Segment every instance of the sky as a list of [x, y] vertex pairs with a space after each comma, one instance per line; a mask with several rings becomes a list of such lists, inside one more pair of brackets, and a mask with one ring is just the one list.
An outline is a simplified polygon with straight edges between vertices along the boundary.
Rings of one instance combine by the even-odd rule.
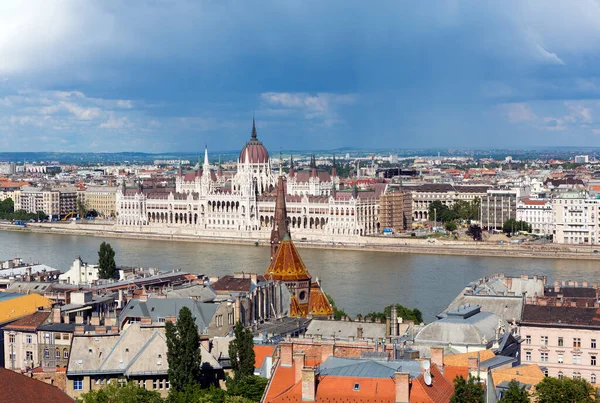
[[398, 149], [426, 147], [465, 148], [525, 148], [555, 146], [599, 147], [600, 135], [600, 0], [417, 1], [291, 0], [280, 1], [178, 0], [115, 1], [111, 0], [1, 0], [0, 5], [0, 151], [120, 152], [188, 152], [205, 148], [216, 151], [240, 150], [249, 138], [254, 114], [259, 138], [273, 154], [281, 150], [321, 150], [345, 147]]

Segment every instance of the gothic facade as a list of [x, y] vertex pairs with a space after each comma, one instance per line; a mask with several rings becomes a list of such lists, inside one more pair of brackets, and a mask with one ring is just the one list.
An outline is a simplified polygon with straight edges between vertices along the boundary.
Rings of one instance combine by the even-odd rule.
[[[258, 139], [254, 122], [251, 137], [240, 153], [237, 162], [237, 171], [231, 178], [224, 177], [219, 167], [215, 173], [211, 168], [206, 149], [203, 164], [195, 171], [183, 173], [180, 168], [175, 181], [175, 188], [144, 189], [140, 186], [127, 188], [124, 183], [118, 188], [116, 198], [118, 228], [127, 231], [143, 230], [151, 233], [153, 228], [180, 229], [182, 233], [198, 234], [229, 233], [234, 237], [244, 233], [267, 238], [274, 221], [277, 180], [278, 175], [273, 172], [268, 151]], [[317, 171], [313, 156], [310, 171], [295, 172], [293, 161], [286, 179], [286, 198], [289, 228], [297, 237], [331, 235], [360, 236], [379, 232], [379, 197], [385, 190], [386, 184], [379, 184], [369, 191], [339, 191], [339, 179], [334, 168], [331, 175], [327, 172]]]

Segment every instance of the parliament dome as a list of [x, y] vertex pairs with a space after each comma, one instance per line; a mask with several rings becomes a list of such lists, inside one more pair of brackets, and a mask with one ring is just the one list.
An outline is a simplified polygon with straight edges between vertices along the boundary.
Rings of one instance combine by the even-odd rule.
[[266, 148], [257, 138], [257, 135], [254, 118], [253, 120], [253, 125], [251, 134], [251, 138], [246, 144], [240, 153], [239, 158], [240, 163], [246, 163], [246, 153], [248, 154], [249, 164], [268, 163], [269, 159], [269, 154]]

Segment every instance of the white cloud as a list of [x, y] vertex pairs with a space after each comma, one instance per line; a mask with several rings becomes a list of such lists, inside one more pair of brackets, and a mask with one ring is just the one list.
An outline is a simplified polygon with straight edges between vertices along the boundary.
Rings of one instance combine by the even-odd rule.
[[537, 118], [536, 114], [534, 113], [526, 103], [513, 103], [503, 105], [506, 114], [508, 119], [512, 123], [518, 123], [520, 122], [536, 120]]
[[330, 127], [334, 125], [343, 123], [343, 120], [339, 118], [337, 110], [340, 106], [356, 104], [357, 94], [318, 93], [314, 95], [307, 93], [268, 92], [261, 94], [261, 99], [266, 106], [265, 108], [270, 116], [292, 116], [295, 114], [301, 114], [305, 119], [314, 120], [319, 120], [321, 124]]

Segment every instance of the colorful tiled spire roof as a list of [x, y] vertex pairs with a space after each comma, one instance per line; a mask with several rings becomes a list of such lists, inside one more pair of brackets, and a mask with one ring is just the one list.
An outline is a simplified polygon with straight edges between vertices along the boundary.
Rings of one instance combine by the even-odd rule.
[[288, 233], [286, 234], [281, 242], [273, 259], [265, 274], [266, 277], [270, 279], [284, 281], [290, 281], [307, 280], [312, 277], [306, 268], [295, 246], [291, 240]]

